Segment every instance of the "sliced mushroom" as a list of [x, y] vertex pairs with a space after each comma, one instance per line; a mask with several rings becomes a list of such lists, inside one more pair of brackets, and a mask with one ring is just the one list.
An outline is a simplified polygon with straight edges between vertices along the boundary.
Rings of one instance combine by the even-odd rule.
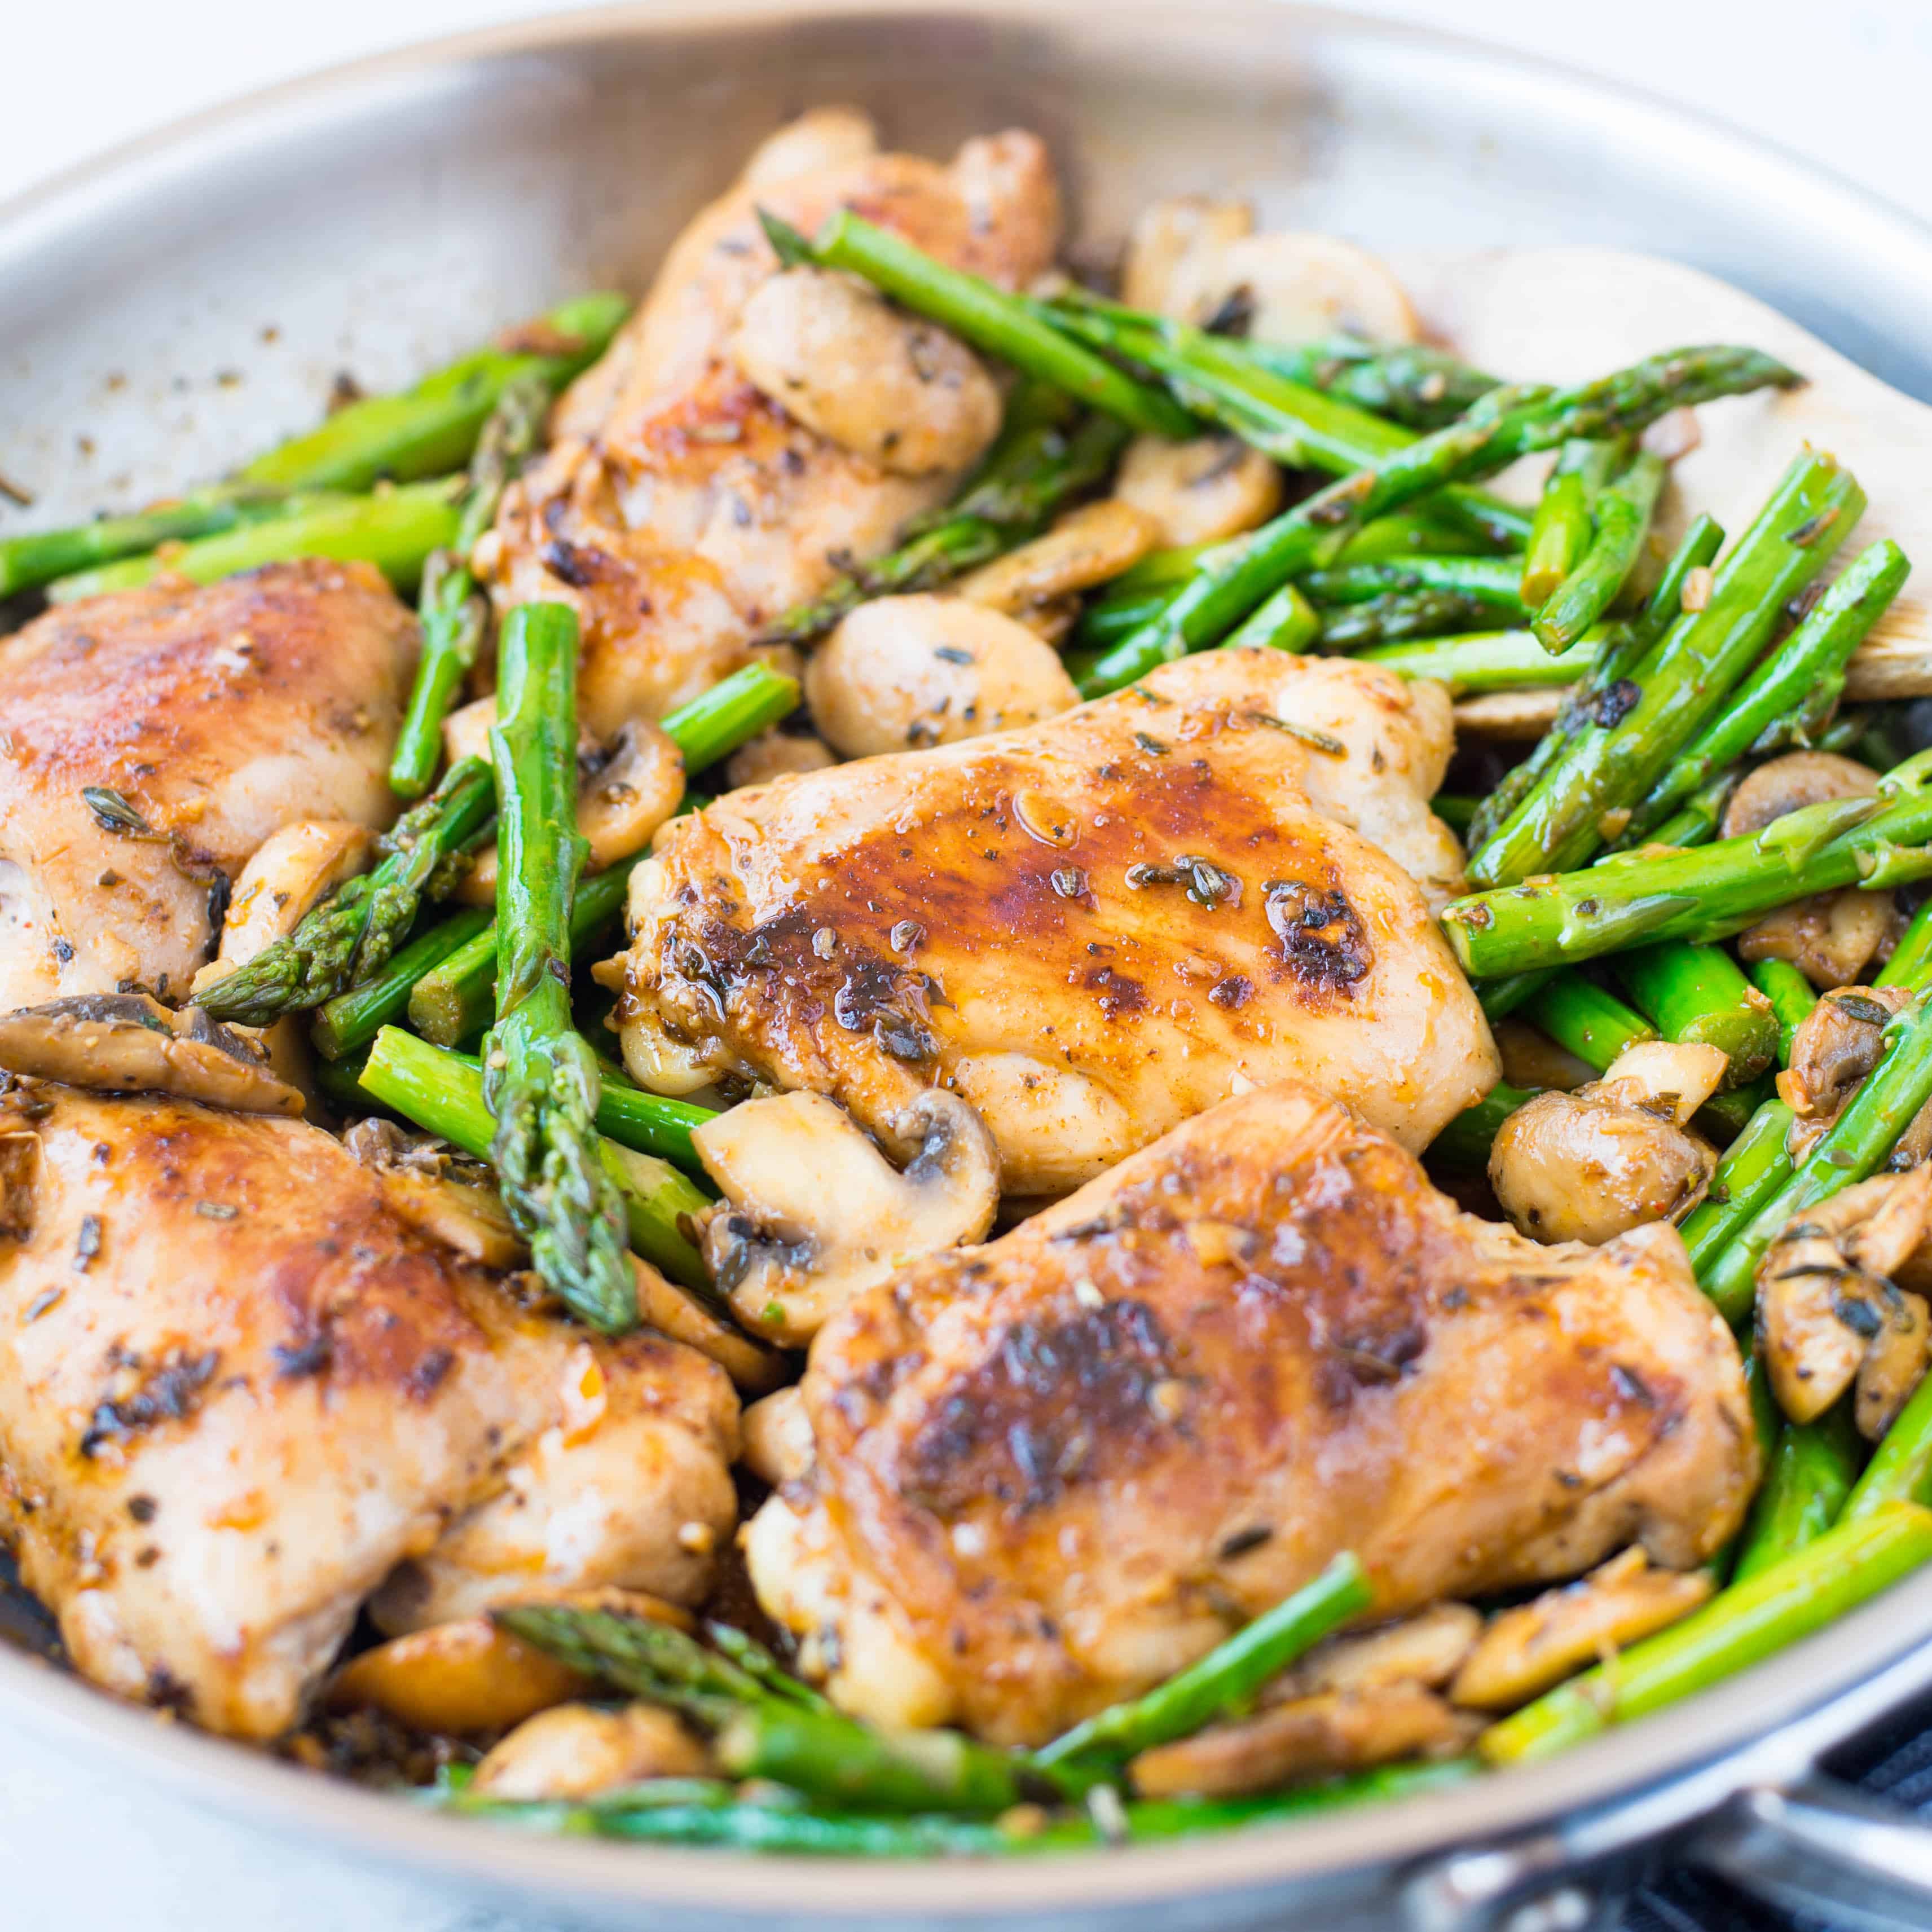
[[564, 1700], [585, 1695], [592, 1686], [581, 1674], [502, 1630], [488, 1616], [432, 1625], [377, 1645], [354, 1658], [335, 1673], [325, 1694], [325, 1705], [334, 1710], [376, 1708], [414, 1730], [433, 1734], [460, 1735], [498, 1732]]
[[305, 1105], [301, 1091], [276, 1076], [256, 1043], [192, 1006], [174, 1012], [145, 994], [74, 995], [0, 1016], [0, 1067], [10, 1072], [109, 1092], [159, 1091], [232, 1111], [300, 1115]]
[[[601, 767], [580, 776], [577, 808], [577, 827], [589, 844], [586, 873], [601, 872], [644, 850], [656, 830], [675, 812], [684, 795], [684, 771], [682, 755], [667, 735], [652, 724], [634, 722], [622, 728]], [[458, 896], [466, 904], [494, 906], [498, 874], [498, 853], [493, 844], [478, 852], [459, 889]]]
[[1860, 1425], [1886, 1414], [1900, 1387], [1907, 1396], [1924, 1370], [1926, 1347], [1926, 1310], [1920, 1297], [1904, 1294], [1890, 1278], [1921, 1246], [1932, 1222], [1932, 1167], [1921, 1166], [1904, 1174], [1874, 1176], [1802, 1211], [1768, 1248], [1756, 1274], [1758, 1340], [1774, 1396], [1785, 1414], [1801, 1424], [1814, 1420], [1840, 1397], [1871, 1360], [1867, 1398], [1859, 1406]]
[[1185, 315], [1194, 290], [1212, 262], [1230, 244], [1253, 233], [1253, 210], [1245, 203], [1216, 201], [1196, 195], [1158, 199], [1147, 207], [1134, 224], [1122, 267], [1121, 298], [1131, 307], [1179, 316]]
[[1116, 498], [1155, 520], [1160, 545], [1180, 547], [1219, 542], [1256, 527], [1275, 514], [1282, 501], [1283, 486], [1279, 468], [1261, 452], [1231, 436], [1210, 436], [1178, 442], [1154, 436], [1139, 436], [1128, 447], [1114, 483]]
[[[1820, 989], [1851, 985], [1876, 954], [1892, 929], [1895, 906], [1890, 892], [1849, 887], [1780, 906], [1738, 935], [1738, 954], [1747, 961], [1776, 958], [1796, 965]], [[1750, 774], [1732, 794], [1720, 824], [1720, 836], [1727, 838], [1760, 832], [1781, 817], [1804, 807], [1840, 799], [1868, 800], [1877, 797], [1879, 774], [1856, 760], [1822, 752], [1800, 752], [1771, 760]]]
[[775, 1488], [808, 1474], [816, 1460], [815, 1439], [801, 1390], [794, 1387], [781, 1390], [748, 1406], [742, 1413], [742, 1462], [753, 1474]]
[[1701, 1198], [1717, 1164], [1713, 1149], [1683, 1125], [1721, 1083], [1727, 1057], [1714, 1047], [1646, 1041], [1626, 1050], [1600, 1079], [1570, 1093], [1540, 1093], [1504, 1120], [1492, 1148], [1488, 1174], [1498, 1201], [1518, 1231], [1545, 1243], [1574, 1240], [1598, 1244], [1648, 1221], [1679, 1218]]
[[1905, 988], [1859, 987], [1828, 990], [1793, 1034], [1788, 1066], [1776, 1078], [1778, 1095], [1801, 1118], [1822, 1127], [1835, 1118], [1852, 1094], [1882, 1056], [1885, 1028], [1912, 998]]
[[197, 974], [192, 990], [198, 993], [207, 984], [232, 972], [290, 932], [331, 891], [368, 868], [374, 847], [374, 836], [367, 827], [346, 821], [300, 821], [280, 828], [256, 849], [233, 884], [217, 960]]
[[1328, 1691], [1370, 1691], [1408, 1682], [1434, 1689], [1450, 1681], [1467, 1657], [1482, 1629], [1481, 1616], [1468, 1604], [1444, 1601], [1378, 1630], [1342, 1634], [1325, 1640], [1298, 1664], [1264, 1688], [1261, 1701], [1270, 1704], [1292, 1701]]
[[446, 760], [452, 766], [472, 757], [488, 761], [490, 758], [490, 734], [496, 718], [495, 696], [488, 694], [451, 711], [443, 722], [443, 741]]
[[441, 1244], [485, 1267], [507, 1270], [524, 1264], [528, 1250], [512, 1223], [498, 1192], [492, 1187], [398, 1169], [383, 1171], [378, 1175], [385, 1199], [401, 1219]]
[[1272, 1790], [1296, 1779], [1362, 1769], [1410, 1757], [1453, 1756], [1468, 1746], [1479, 1725], [1432, 1692], [1410, 1682], [1371, 1690], [1322, 1692], [1139, 1754], [1129, 1767], [1135, 1790], [1144, 1797], [1228, 1796]]
[[1183, 313], [1200, 322], [1238, 312], [1246, 318], [1247, 333], [1256, 340], [1296, 346], [1342, 334], [1384, 344], [1413, 343], [1420, 334], [1418, 316], [1402, 284], [1378, 257], [1338, 237], [1310, 232], [1277, 232], [1246, 236], [1214, 251], [1195, 253], [1177, 279], [1173, 296]]
[[1079, 696], [1056, 652], [1012, 618], [954, 597], [920, 595], [879, 598], [861, 605], [843, 620], [806, 665], [803, 686], [815, 721], [827, 742], [844, 756], [858, 758], [953, 742], [1052, 718], [1077, 705]]
[[748, 1395], [761, 1395], [780, 1386], [794, 1370], [781, 1351], [749, 1336], [670, 1281], [652, 1264], [634, 1254], [630, 1256], [639, 1318], [644, 1324], [704, 1354], [722, 1366], [739, 1390]]
[[1876, 1442], [1884, 1436], [1926, 1374], [1932, 1337], [1932, 1313], [1923, 1297], [1899, 1288], [1886, 1307], [1884, 1328], [1870, 1342], [1855, 1381], [1855, 1423], [1860, 1433], [1868, 1440]]
[[917, 1150], [902, 1171], [895, 1171], [871, 1139], [829, 1098], [805, 1091], [754, 1100], [720, 1114], [696, 1130], [693, 1139], [706, 1170], [727, 1198], [703, 1217], [703, 1250], [716, 1280], [742, 1319], [757, 1332], [790, 1345], [806, 1342], [843, 1304], [917, 1257], [980, 1239], [991, 1226], [998, 1200], [998, 1157], [980, 1117], [958, 1096], [935, 1089], [922, 1094], [889, 1124], [892, 1136]]
[[735, 790], [767, 783], [784, 776], [826, 768], [837, 761], [823, 740], [815, 736], [783, 732], [772, 728], [758, 735], [732, 754], [724, 765], [726, 789]]
[[1094, 587], [1121, 574], [1160, 542], [1160, 526], [1153, 517], [1116, 496], [1088, 505], [1066, 514], [1045, 534], [956, 580], [950, 588], [950, 596], [1014, 616]]
[[1455, 1704], [1487, 1710], [1514, 1709], [1584, 1666], [1682, 1619], [1708, 1599], [1715, 1586], [1709, 1571], [1678, 1572], [1652, 1568], [1642, 1548], [1633, 1546], [1578, 1580], [1493, 1618], [1457, 1673], [1448, 1694]]
[[793, 418], [830, 441], [897, 474], [914, 477], [965, 469], [986, 450], [999, 428], [1002, 405], [997, 385], [970, 349], [934, 323], [895, 309], [868, 285], [843, 275], [804, 265], [784, 270], [763, 282], [746, 304], [731, 350], [740, 370], [751, 383]]
[[572, 1801], [657, 1778], [704, 1776], [712, 1769], [710, 1752], [667, 1709], [635, 1703], [615, 1710], [573, 1702], [547, 1710], [524, 1722], [494, 1748], [478, 1765], [470, 1789], [478, 1796], [516, 1801]]

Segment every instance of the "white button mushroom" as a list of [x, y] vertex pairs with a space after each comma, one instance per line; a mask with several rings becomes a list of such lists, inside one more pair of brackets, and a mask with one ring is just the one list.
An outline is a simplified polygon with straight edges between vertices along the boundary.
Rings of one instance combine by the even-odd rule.
[[1124, 456], [1114, 484], [1116, 496], [1156, 520], [1162, 546], [1180, 547], [1220, 542], [1259, 526], [1276, 514], [1283, 499], [1280, 471], [1268, 457], [1233, 436], [1212, 436], [1177, 442], [1149, 436], [1136, 439]]
[[965, 469], [988, 447], [1000, 425], [1002, 402], [992, 378], [969, 348], [934, 324], [896, 310], [864, 284], [817, 268], [800, 266], [770, 278], [748, 301], [732, 350], [744, 376], [790, 416], [829, 440], [898, 475], [916, 476]]
[[848, 614], [806, 667], [803, 689], [814, 718], [827, 743], [845, 757], [860, 758], [957, 741], [1051, 718], [1078, 704], [1078, 695], [1055, 652], [1013, 618], [958, 598], [920, 595], [876, 599]]

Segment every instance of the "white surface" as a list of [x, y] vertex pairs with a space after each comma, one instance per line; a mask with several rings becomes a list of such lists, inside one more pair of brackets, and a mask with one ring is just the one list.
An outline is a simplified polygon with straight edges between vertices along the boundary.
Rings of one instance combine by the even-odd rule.
[[[1568, 0], [1354, 0], [1362, 9], [1505, 42], [1672, 95], [1798, 150], [1932, 220], [1932, 170], [1925, 166], [1924, 96], [1932, 78], [1932, 10], [1921, 0], [1619, 0], [1610, 8]], [[0, 1927], [100, 1932], [135, 1923], [149, 1932], [544, 1932], [533, 1922], [506, 1921], [418, 1886], [355, 1872], [317, 1855], [242, 1832], [19, 1738], [0, 1738]], [[128, 136], [254, 86], [392, 46], [563, 7], [542, 0], [332, 0], [322, 8], [254, 0], [72, 0], [7, 9], [8, 100], [0, 122], [0, 199]]]

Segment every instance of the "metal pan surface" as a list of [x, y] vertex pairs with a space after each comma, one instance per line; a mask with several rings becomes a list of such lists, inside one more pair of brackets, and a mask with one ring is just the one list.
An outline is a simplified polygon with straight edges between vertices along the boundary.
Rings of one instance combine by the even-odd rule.
[[[639, 286], [680, 223], [779, 118], [814, 101], [851, 100], [872, 109], [898, 144], [939, 152], [972, 130], [1024, 122], [1049, 137], [1066, 172], [1082, 247], [1107, 248], [1151, 194], [1196, 189], [1251, 196], [1268, 224], [1333, 229], [1389, 248], [1600, 241], [1688, 260], [1757, 293], [1905, 392], [1932, 400], [1932, 233], [1786, 156], [1642, 98], [1461, 40], [1312, 9], [1213, 0], [1183, 8], [974, 0], [945, 8], [882, 0], [806, 12], [766, 0], [586, 13], [441, 44], [273, 90], [128, 148], [0, 210], [0, 464], [50, 521], [168, 493], [316, 417], [338, 370], [388, 387], [573, 289]], [[266, 1826], [334, 1842], [344, 1856], [424, 1872], [553, 1924], [725, 1928], [798, 1924], [1200, 1928], [1406, 1922], [1433, 1931], [1592, 1923], [1648, 1844], [1748, 1843], [1824, 1750], [1932, 1683], [1932, 1575], [1719, 1690], [1546, 1766], [1391, 1808], [1237, 1838], [1078, 1858], [938, 1868], [791, 1863], [526, 1837], [450, 1822], [156, 1721], [0, 1642], [0, 1712]]]

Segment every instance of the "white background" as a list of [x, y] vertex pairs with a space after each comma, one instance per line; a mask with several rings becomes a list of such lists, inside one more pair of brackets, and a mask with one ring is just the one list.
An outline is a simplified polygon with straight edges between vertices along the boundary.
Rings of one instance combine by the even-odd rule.
[[[1932, 6], [1925, 0], [1354, 0], [1360, 9], [1506, 42], [1652, 89], [1795, 148], [1932, 220]], [[349, 1870], [316, 1854], [264, 1840], [60, 1756], [26, 1739], [0, 1736], [0, 1929], [99, 1932], [136, 1924], [148, 1932], [536, 1932], [420, 1886]], [[565, 8], [538, 0], [329, 0], [319, 6], [277, 0], [18, 0], [5, 8], [7, 95], [0, 116], [0, 200], [126, 138], [260, 84], [410, 41]]]

